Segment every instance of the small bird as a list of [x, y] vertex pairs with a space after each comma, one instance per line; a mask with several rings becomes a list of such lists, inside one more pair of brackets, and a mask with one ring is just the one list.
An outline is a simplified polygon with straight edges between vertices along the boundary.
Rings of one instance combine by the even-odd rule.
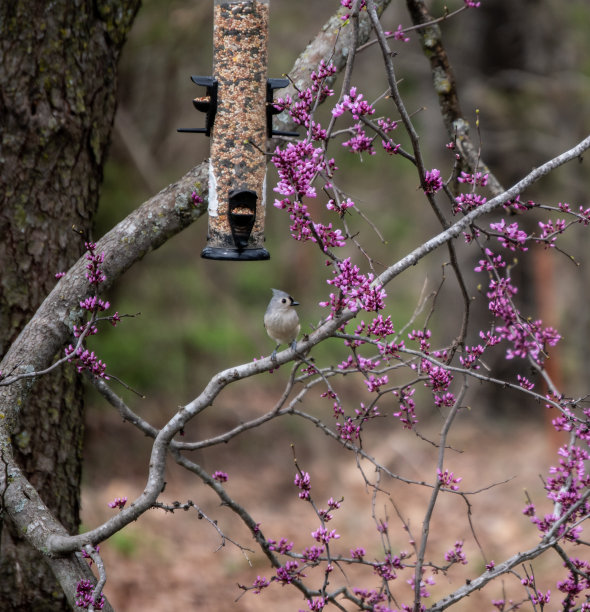
[[293, 307], [299, 305], [290, 295], [283, 291], [276, 289], [272, 289], [273, 295], [269, 303], [264, 316], [264, 325], [268, 335], [272, 339], [277, 343], [276, 347], [271, 355], [271, 359], [276, 359], [276, 354], [278, 347], [282, 344], [287, 344], [294, 348], [296, 343], [296, 339], [300, 329], [299, 319], [297, 313]]

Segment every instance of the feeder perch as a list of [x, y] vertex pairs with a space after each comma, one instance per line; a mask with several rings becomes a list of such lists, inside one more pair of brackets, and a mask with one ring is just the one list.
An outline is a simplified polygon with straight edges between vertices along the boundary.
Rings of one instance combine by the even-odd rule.
[[295, 137], [299, 136], [298, 132], [274, 130], [272, 126], [272, 118], [275, 114], [279, 114], [281, 111], [274, 106], [274, 90], [283, 88], [289, 86], [289, 80], [285, 78], [269, 78], [267, 81], [266, 105], [267, 117], [267, 135], [269, 139], [275, 136], [284, 136]]
[[273, 105], [273, 91], [289, 84], [288, 79], [267, 79], [267, 63], [269, 0], [214, 0], [213, 49], [213, 77], [191, 76], [192, 81], [197, 85], [206, 88], [205, 96], [193, 99], [193, 105], [197, 110], [206, 114], [205, 127], [178, 130], [184, 132], [203, 133], [211, 138], [209, 169], [209, 199], [207, 244], [201, 254], [203, 258], [227, 260], [267, 260], [270, 256], [264, 245], [266, 155], [267, 138], [278, 135], [297, 136], [295, 132], [277, 132], [272, 129], [272, 116], [278, 112]]
[[207, 87], [207, 93], [205, 97], [198, 97], [193, 100], [193, 106], [198, 110], [207, 114], [205, 128], [179, 128], [177, 132], [199, 133], [203, 133], [207, 136], [211, 136], [211, 130], [213, 126], [217, 109], [217, 97], [218, 83], [213, 77], [191, 76], [191, 79], [195, 84]]
[[249, 238], [253, 229], [255, 220], [257, 195], [255, 191], [250, 190], [234, 191], [229, 192], [229, 210], [228, 214], [229, 220], [229, 224], [234, 243], [238, 250], [242, 251], [247, 248]]

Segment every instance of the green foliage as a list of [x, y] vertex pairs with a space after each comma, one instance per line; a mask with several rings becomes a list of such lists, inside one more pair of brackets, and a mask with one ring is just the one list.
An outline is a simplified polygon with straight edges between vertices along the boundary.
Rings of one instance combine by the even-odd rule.
[[125, 529], [114, 534], [108, 541], [108, 545], [112, 546], [119, 554], [125, 557], [130, 558], [136, 557], [138, 554], [142, 536], [131, 529]]

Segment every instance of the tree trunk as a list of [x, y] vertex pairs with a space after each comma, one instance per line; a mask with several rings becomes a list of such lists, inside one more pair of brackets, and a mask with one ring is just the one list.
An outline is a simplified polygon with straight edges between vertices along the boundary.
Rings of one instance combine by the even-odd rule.
[[[102, 171], [115, 109], [117, 62], [128, 31], [139, 6], [139, 0], [93, 2], [89, 0], [48, 2], [16, 0], [0, 3], [0, 231], [0, 355], [4, 353], [55, 283], [55, 273], [67, 270], [84, 250], [84, 239], [71, 230], [73, 226], [88, 236], [97, 204]], [[39, 380], [21, 409], [19, 422], [12, 439], [16, 457], [26, 474], [52, 512], [72, 534], [78, 531], [83, 423], [83, 398], [81, 382], [72, 368], [65, 368]], [[40, 555], [29, 548], [7, 523], [3, 525], [0, 543], [0, 598], [2, 611], [30, 611], [70, 609]]]

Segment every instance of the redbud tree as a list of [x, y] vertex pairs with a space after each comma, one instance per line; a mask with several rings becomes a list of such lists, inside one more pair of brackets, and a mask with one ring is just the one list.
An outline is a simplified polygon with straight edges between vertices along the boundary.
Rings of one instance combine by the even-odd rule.
[[[266, 563], [251, 584], [239, 584], [233, 597], [264, 598], [271, 589], [291, 589], [300, 592], [300, 610], [439, 610], [462, 606], [468, 597], [481, 589], [490, 609], [590, 609], [589, 563], [584, 528], [590, 510], [587, 466], [590, 413], [584, 396], [574, 397], [553, 380], [546, 367], [553, 350], [563, 339], [558, 329], [522, 309], [515, 267], [535, 248], [559, 255], [564, 234], [578, 233], [582, 241], [590, 221], [589, 202], [545, 201], [528, 197], [531, 187], [562, 165], [579, 160], [590, 146], [589, 137], [531, 170], [506, 189], [485, 161], [485, 144], [475, 141], [456, 101], [456, 86], [440, 36], [441, 23], [480, 8], [480, 2], [465, 0], [437, 15], [430, 15], [422, 0], [408, 0], [411, 21], [387, 32], [379, 20], [387, 2], [344, 0], [327, 30], [312, 43], [318, 51], [314, 65], [297, 64], [289, 75], [292, 85], [275, 103], [285, 124], [299, 129], [300, 136], [273, 143], [268, 156], [278, 175], [270, 204], [285, 217], [286, 234], [302, 248], [313, 246], [324, 265], [324, 288], [317, 300], [322, 319], [299, 338], [295, 347], [220, 370], [160, 427], [149, 422], [119, 395], [108, 365], [89, 346], [104, 325], [121, 326], [123, 317], [101, 295], [129, 266], [204, 214], [208, 196], [203, 165], [149, 200], [96, 242], [85, 241], [86, 255], [66, 273], [57, 273], [58, 284], [2, 360], [2, 466], [0, 477], [3, 515], [47, 558], [73, 608], [110, 609], [102, 590], [111, 571], [100, 557], [100, 545], [150, 509], [194, 511], [234, 547], [265, 558]], [[133, 500], [124, 491], [109, 503], [113, 518], [72, 536], [58, 523], [12, 459], [10, 433], [18, 414], [14, 407], [27, 398], [35, 379], [58, 367], [71, 367], [90, 380], [130, 427], [153, 441], [144, 490]], [[452, 536], [456, 522], [463, 522], [477, 543], [472, 504], [481, 490], [502, 486], [481, 476], [480, 486], [468, 490], [449, 456], [456, 452], [448, 439], [469, 404], [477, 408], [477, 393], [491, 386], [536, 401], [539, 411], [553, 410], [552, 428], [565, 435], [543, 480], [543, 498], [523, 497], [519, 520], [532, 523], [539, 534], [527, 549], [506, 550], [501, 558], [489, 559], [484, 548], [467, 555], [465, 542]], [[217, 469], [209, 472], [193, 459], [194, 452], [225, 444], [286, 415], [325, 434], [325, 443], [342, 449], [368, 494], [363, 522], [372, 526], [373, 539], [366, 541], [338, 519], [346, 513], [347, 491], [336, 483], [316, 486], [315, 465], [305, 465], [293, 447], [293, 470], [283, 475], [300, 507], [313, 520], [314, 528], [298, 530], [296, 539], [275, 532], [257, 519], [257, 508], [231, 493], [232, 473]], [[414, 173], [416, 190], [412, 206], [433, 217], [439, 228], [405, 253], [377, 263], [370, 240], [362, 242], [355, 230], [355, 220], [365, 216], [362, 203], [346, 187], [333, 151], [343, 149], [360, 164], [367, 156], [380, 155]], [[397, 59], [412, 35], [419, 37], [431, 61], [435, 83], [447, 85], [437, 91], [445, 126], [444, 164], [430, 165], [429, 134], [420, 134], [400, 92]], [[421, 260], [436, 252], [454, 277], [456, 295], [450, 342], [422, 311], [435, 312], [437, 293], [420, 303], [405, 322], [394, 319], [396, 288]], [[211, 437], [188, 439], [186, 426], [206, 420], [225, 392], [251, 377], [266, 385], [270, 375], [287, 378], [280, 399], [257, 415]], [[214, 492], [221, 504], [232, 511], [250, 534], [248, 542], [235, 539], [214, 516], [207, 516], [194, 500], [168, 502], [164, 490], [169, 458]], [[373, 445], [375, 430], [396, 432], [411, 449], [425, 444], [437, 449], [421, 478], [381, 461]], [[355, 85], [355, 57], [368, 45], [379, 46], [386, 94], [380, 97]], [[419, 523], [411, 522], [391, 489], [399, 483], [422, 492]], [[433, 517], [448, 499], [459, 499], [465, 510], [436, 524], [447, 544], [442, 552], [431, 548]], [[439, 420], [439, 437], [427, 440], [420, 432], [421, 415], [431, 413]], [[314, 355], [317, 346], [336, 341], [344, 357], [336, 361]], [[492, 352], [511, 364], [510, 375], [499, 377], [486, 363]], [[532, 561], [550, 557], [552, 581], [537, 579]], [[517, 597], [502, 598], [504, 580], [518, 583]], [[475, 293], [488, 314], [479, 320], [472, 316]], [[380, 241], [379, 222], [370, 220]], [[351, 394], [351, 381], [361, 390]]]

